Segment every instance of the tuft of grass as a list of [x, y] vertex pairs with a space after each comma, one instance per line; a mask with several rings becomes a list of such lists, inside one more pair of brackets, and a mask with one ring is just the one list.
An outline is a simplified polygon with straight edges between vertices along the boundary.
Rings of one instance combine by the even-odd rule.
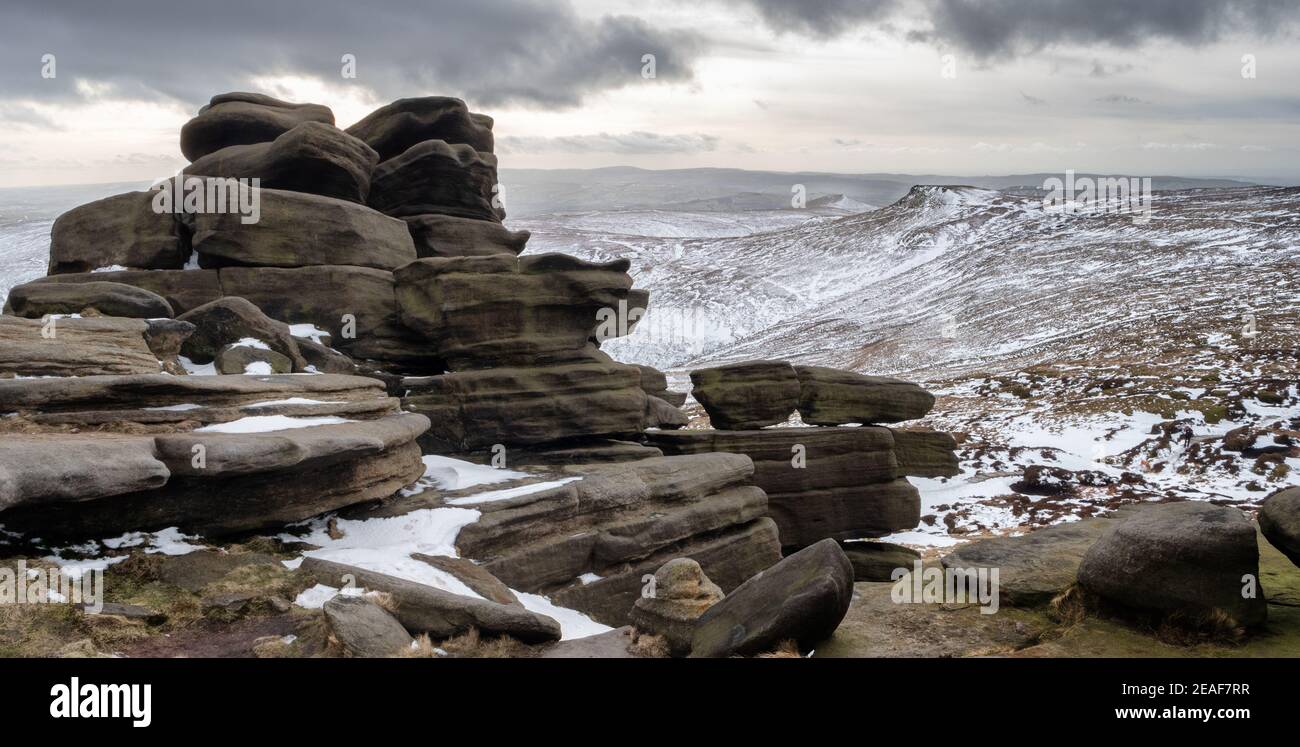
[[628, 651], [639, 657], [656, 658], [667, 658], [671, 656], [670, 647], [666, 639], [662, 636], [642, 632], [633, 628], [631, 638], [631, 642], [628, 647]]
[[803, 658], [796, 641], [792, 640], [784, 640], [777, 644], [775, 648], [768, 652], [760, 653], [754, 658]]

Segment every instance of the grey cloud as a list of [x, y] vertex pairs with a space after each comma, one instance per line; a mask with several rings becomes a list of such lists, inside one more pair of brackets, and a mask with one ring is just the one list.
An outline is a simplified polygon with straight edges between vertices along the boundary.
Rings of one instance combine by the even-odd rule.
[[629, 133], [560, 136], [556, 137], [528, 136], [499, 136], [496, 141], [499, 151], [515, 153], [609, 153], [628, 155], [671, 153], [704, 152], [716, 150], [721, 141], [718, 137], [706, 134], [660, 134], [642, 131], [634, 131]]
[[927, 13], [933, 29], [918, 36], [954, 46], [981, 58], [1001, 57], [1034, 51], [1057, 44], [1105, 44], [1120, 48], [1132, 48], [1152, 40], [1165, 40], [1192, 46], [1212, 42], [1234, 33], [1271, 34], [1293, 25], [1299, 0], [1091, 0], [927, 0]]
[[1020, 90], [1021, 99], [1027, 104], [1033, 106], [1042, 106], [1048, 104], [1045, 99], [1028, 94]]
[[732, 0], [744, 4], [752, 5], [770, 28], [778, 32], [798, 32], [821, 37], [835, 36], [868, 21], [884, 20], [900, 7], [898, 0]]
[[1116, 104], [1141, 104], [1146, 102], [1139, 98], [1120, 94], [1109, 94], [1096, 99], [1097, 103]]
[[[348, 0], [230, 0], [177, 7], [173, 1], [148, 0], [122, 5], [95, 0], [52, 3], [41, 0], [7, 0], [0, 26], [0, 85], [8, 98], [86, 98], [89, 94], [75, 85], [79, 78], [110, 84], [112, 97], [174, 99], [195, 106], [216, 92], [248, 87], [249, 76], [295, 74], [365, 86], [385, 98], [420, 93], [458, 95], [481, 107], [513, 103], [558, 107], [577, 106], [586, 95], [623, 86], [692, 79], [692, 62], [706, 44], [697, 32], [657, 29], [632, 16], [607, 16], [595, 21], [579, 17], [567, 3], [538, 0], [393, 0], [378, 5]], [[346, 81], [340, 76], [342, 54], [357, 55], [357, 79]], [[56, 54], [57, 79], [45, 79], [39, 74], [42, 54]], [[656, 55], [656, 79], [647, 81], [641, 74], [643, 54]]]

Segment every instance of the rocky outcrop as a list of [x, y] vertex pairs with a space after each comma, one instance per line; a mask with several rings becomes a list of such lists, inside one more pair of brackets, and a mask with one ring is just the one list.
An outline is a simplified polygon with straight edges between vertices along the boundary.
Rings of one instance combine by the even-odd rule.
[[842, 543], [841, 548], [852, 564], [855, 581], [880, 582], [897, 580], [896, 571], [901, 568], [911, 572], [916, 561], [920, 560], [920, 553], [910, 548], [885, 542], [864, 541]]
[[112, 317], [27, 319], [10, 316], [0, 316], [0, 375], [21, 376], [87, 376], [105, 374], [159, 373], [162, 369], [162, 364], [149, 346], [146, 335], [150, 325], [144, 320]]
[[99, 282], [109, 282], [131, 286], [149, 291], [164, 298], [177, 315], [222, 297], [221, 283], [216, 270], [177, 270], [130, 270], [99, 272], [81, 272], [66, 274], [55, 274], [32, 281], [32, 285], [59, 283], [64, 284], [81, 284]]
[[452, 144], [465, 144], [476, 151], [491, 153], [494, 149], [491, 118], [485, 115], [470, 113], [462, 100], [449, 97], [425, 97], [401, 99], [378, 109], [347, 129], [349, 134], [369, 144], [384, 161], [400, 155], [413, 146], [426, 141], [437, 140]]
[[853, 594], [854, 570], [838, 544], [831, 540], [823, 540], [789, 556], [774, 566], [752, 577], [706, 611], [696, 622], [690, 656], [698, 658], [755, 655], [771, 650], [784, 641], [795, 640], [805, 651], [830, 636], [847, 613]]
[[460, 556], [472, 558], [512, 589], [545, 594], [557, 604], [575, 608], [608, 625], [623, 625], [643, 586], [642, 577], [655, 571], [671, 558], [692, 557], [721, 589], [730, 589], [780, 558], [775, 526], [764, 517], [766, 500], [761, 489], [743, 485], [753, 466], [741, 455], [715, 454], [693, 457], [662, 457], [607, 466], [586, 466], [569, 468], [580, 480], [510, 498], [465, 505], [483, 512], [478, 521], [463, 528], [455, 541]]
[[495, 444], [528, 446], [584, 437], [634, 436], [643, 430], [647, 395], [638, 387], [639, 372], [633, 367], [593, 360], [585, 363], [529, 368], [499, 368], [402, 379], [404, 408], [427, 415], [434, 425], [421, 442], [432, 453], [473, 452]]
[[270, 141], [228, 146], [197, 159], [183, 170], [188, 175], [242, 179], [258, 178], [263, 189], [289, 190], [355, 202], [364, 203], [369, 193], [371, 175], [378, 162], [378, 154], [363, 142], [326, 123], [311, 121], [297, 125]]
[[398, 156], [383, 161], [373, 172], [368, 205], [382, 212], [397, 217], [427, 214], [442, 214], [472, 219], [501, 222], [505, 212], [497, 206], [497, 161], [493, 154], [477, 151], [469, 145], [453, 145], [440, 140], [425, 140], [409, 148]]
[[221, 350], [233, 344], [254, 347], [259, 343], [290, 360], [295, 371], [303, 371], [307, 365], [301, 354], [288, 326], [267, 316], [255, 305], [243, 298], [228, 296], [204, 305], [180, 316], [177, 320], [194, 324], [196, 329], [181, 346], [181, 353], [199, 364], [213, 361]]
[[256, 345], [238, 342], [226, 345], [217, 352], [213, 363], [217, 372], [224, 375], [237, 374], [285, 374], [293, 372], [293, 362], [286, 356], [273, 350]]
[[676, 558], [665, 564], [654, 573], [652, 585], [643, 591], [632, 609], [630, 619], [639, 631], [664, 637], [673, 656], [683, 656], [690, 653], [696, 620], [725, 596], [722, 590], [707, 578], [698, 562], [688, 558]]
[[916, 526], [919, 520], [920, 504], [918, 491], [908, 483], [893, 450], [893, 437], [889, 429], [878, 427], [854, 428], [786, 428], [749, 431], [723, 431], [689, 430], [646, 434], [647, 441], [669, 455], [720, 452], [747, 454], [754, 462], [753, 482], [768, 494], [769, 513], [779, 525], [783, 546], [797, 549], [827, 537], [842, 540], [877, 537]]
[[791, 364], [779, 361], [751, 361], [692, 371], [690, 375], [693, 386], [692, 394], [709, 415], [713, 428], [729, 430], [742, 430], [753, 429], [785, 422], [797, 406], [800, 394], [799, 381]]
[[191, 255], [172, 214], [156, 212], [153, 205], [154, 191], [140, 191], [112, 196], [77, 207], [62, 214], [55, 220], [51, 233], [49, 275], [89, 272], [103, 268], [136, 269], [180, 269]]
[[631, 283], [626, 259], [600, 265], [560, 254], [543, 254], [517, 258], [510, 255], [416, 260], [395, 272], [397, 300], [404, 324], [434, 342], [440, 357], [455, 370], [495, 367], [543, 365], [587, 360], [592, 357], [589, 342], [600, 324], [603, 309], [612, 314], [627, 306]]
[[406, 224], [361, 205], [318, 195], [264, 188], [260, 190], [261, 216], [257, 223], [245, 223], [241, 215], [234, 213], [202, 213], [183, 216], [192, 233], [191, 243], [203, 267], [230, 265], [280, 267], [298, 267], [318, 265], [351, 265], [392, 270], [417, 258]]
[[498, 222], [459, 217], [449, 215], [427, 214], [406, 216], [402, 219], [407, 223], [417, 253], [420, 258], [478, 256], [501, 254], [520, 255], [530, 237], [529, 231], [511, 231]]
[[40, 318], [48, 314], [79, 314], [92, 310], [100, 315], [143, 319], [172, 317], [173, 313], [171, 306], [164, 298], [152, 292], [126, 284], [109, 282], [90, 282], [78, 284], [41, 283], [36, 282], [16, 286], [10, 289], [4, 308], [4, 313], [26, 318]]
[[181, 129], [180, 144], [182, 153], [192, 162], [226, 147], [271, 141], [304, 122], [315, 122], [334, 125], [333, 113], [326, 107], [314, 104], [294, 104], [260, 94], [239, 92], [216, 95]]
[[[342, 376], [93, 376], [0, 381], [0, 413], [18, 415], [24, 430], [4, 434], [7, 453], [0, 455], [4, 501], [0, 522], [13, 531], [39, 530], [43, 537], [92, 537], [177, 526], [186, 531], [215, 535], [279, 526], [344, 506], [388, 496], [419, 478], [424, 469], [415, 439], [429, 424], [422, 416], [395, 412], [395, 400], [385, 397], [380, 381]], [[47, 458], [20, 460], [22, 450], [44, 450]], [[96, 431], [69, 437], [68, 427]]]
[[1238, 509], [1197, 502], [1182, 502], [1153, 507], [1108, 528], [1088, 551], [1078, 569], [1078, 583], [1089, 591], [1132, 610], [1207, 619], [1219, 612], [1226, 613], [1237, 625], [1254, 626], [1263, 623], [1267, 615], [1264, 593], [1259, 586], [1259, 551], [1254, 528]]
[[957, 443], [951, 434], [938, 431], [913, 429], [891, 429], [894, 443], [894, 453], [902, 474], [917, 477], [936, 477], [955, 476], [961, 471], [956, 454]]
[[350, 656], [364, 658], [378, 658], [395, 656], [412, 646], [413, 639], [400, 622], [371, 599], [358, 596], [338, 595], [326, 602], [323, 607], [324, 616], [331, 635]]
[[1294, 563], [1300, 566], [1300, 488], [1288, 488], [1272, 495], [1263, 502], [1259, 515], [1259, 526], [1267, 540]]
[[798, 408], [803, 422], [812, 425], [840, 425], [849, 423], [876, 424], [890, 423], [923, 417], [934, 405], [934, 396], [915, 384], [897, 379], [863, 375], [852, 372], [817, 366], [794, 366], [799, 385]]

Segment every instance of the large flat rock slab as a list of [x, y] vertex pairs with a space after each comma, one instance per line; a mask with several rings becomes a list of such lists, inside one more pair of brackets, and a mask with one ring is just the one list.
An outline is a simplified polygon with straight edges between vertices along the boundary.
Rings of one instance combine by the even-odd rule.
[[144, 374], [159, 373], [163, 365], [149, 347], [145, 336], [149, 326], [144, 320], [108, 317], [96, 318], [70, 318], [52, 317], [45, 320], [0, 316], [0, 373], [18, 376], [78, 376]]

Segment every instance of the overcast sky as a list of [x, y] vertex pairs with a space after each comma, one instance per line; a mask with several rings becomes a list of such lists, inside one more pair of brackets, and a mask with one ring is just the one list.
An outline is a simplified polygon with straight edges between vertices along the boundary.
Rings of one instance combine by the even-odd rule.
[[[731, 167], [793, 171], [892, 172], [974, 175], [1074, 170], [1136, 175], [1233, 176], [1300, 183], [1300, 0], [553, 0], [372, 0], [230, 0], [187, 7], [174, 1], [4, 0], [0, 25], [0, 186], [146, 180], [174, 173], [184, 162], [177, 147], [180, 127], [214, 93], [245, 89], [332, 106], [341, 127], [394, 98], [435, 94], [459, 96], [494, 118], [502, 167]], [[356, 78], [341, 76], [343, 54], [356, 57]], [[654, 55], [655, 77], [644, 77], [646, 54]]]

